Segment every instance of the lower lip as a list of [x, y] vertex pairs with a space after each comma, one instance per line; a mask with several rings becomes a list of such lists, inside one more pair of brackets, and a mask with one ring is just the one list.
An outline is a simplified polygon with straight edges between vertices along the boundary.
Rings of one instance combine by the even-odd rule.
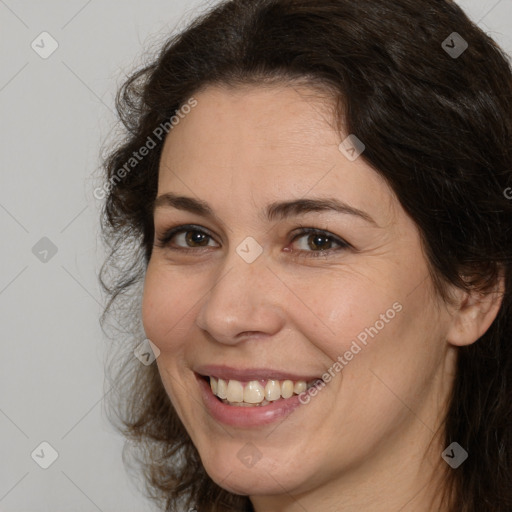
[[227, 425], [238, 427], [255, 427], [270, 424], [280, 419], [283, 419], [300, 406], [299, 395], [294, 395], [287, 399], [281, 399], [264, 406], [243, 407], [227, 405], [219, 400], [213, 393], [208, 382], [203, 378], [196, 375], [201, 391], [203, 401], [212, 417], [218, 421]]

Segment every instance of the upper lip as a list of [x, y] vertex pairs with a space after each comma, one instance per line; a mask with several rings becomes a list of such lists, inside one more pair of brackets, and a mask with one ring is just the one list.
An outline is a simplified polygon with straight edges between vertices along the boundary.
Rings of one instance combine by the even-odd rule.
[[263, 380], [273, 379], [278, 380], [307, 381], [305, 382], [316, 380], [322, 378], [315, 375], [300, 375], [282, 370], [265, 368], [249, 368], [231, 367], [223, 365], [202, 365], [193, 369], [198, 375], [219, 378], [225, 380], [236, 380], [240, 381]]

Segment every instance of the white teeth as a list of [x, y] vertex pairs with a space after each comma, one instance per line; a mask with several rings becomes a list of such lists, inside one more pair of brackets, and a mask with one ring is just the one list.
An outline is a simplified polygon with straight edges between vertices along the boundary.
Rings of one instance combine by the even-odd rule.
[[245, 387], [243, 391], [243, 401], [247, 403], [252, 404], [261, 403], [265, 397], [265, 391], [262, 385], [257, 381], [250, 381]]
[[281, 398], [286, 399], [304, 392], [308, 388], [308, 384], [304, 381], [299, 381], [295, 382], [291, 380], [280, 381], [272, 379], [268, 380], [264, 386], [262, 381], [255, 380], [245, 383], [235, 380], [226, 380], [210, 377], [210, 386], [213, 394], [220, 398], [226, 403], [242, 406], [264, 406]]
[[290, 380], [286, 380], [282, 383], [281, 388], [281, 395], [284, 399], [289, 398], [293, 395], [294, 391], [294, 383]]
[[210, 386], [212, 391], [214, 395], [217, 395], [217, 388], [218, 386], [217, 379], [212, 378], [211, 380], [210, 378]]
[[270, 401], [274, 401], [280, 398], [281, 396], [281, 387], [278, 380], [270, 380], [266, 383], [265, 388], [265, 396], [266, 400]]
[[230, 402], [242, 402], [244, 398], [244, 389], [242, 383], [238, 381], [234, 380], [229, 380], [227, 387], [227, 394], [226, 399]]
[[307, 390], [307, 386], [306, 382], [302, 381], [299, 381], [295, 383], [294, 388], [293, 390], [295, 394], [299, 394]]
[[[227, 397], [227, 383], [226, 381], [222, 379], [218, 379], [217, 387], [217, 391], [216, 395], [220, 398], [222, 399], [226, 399]], [[211, 378], [211, 380], [215, 380], [217, 379]]]

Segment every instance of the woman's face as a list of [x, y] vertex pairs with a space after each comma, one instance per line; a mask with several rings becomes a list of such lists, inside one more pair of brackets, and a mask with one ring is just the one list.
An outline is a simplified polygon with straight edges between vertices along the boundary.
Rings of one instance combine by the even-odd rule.
[[[454, 357], [445, 337], [451, 317], [434, 293], [416, 226], [404, 211], [389, 186], [347, 143], [344, 152], [338, 147], [348, 134], [341, 136], [331, 127], [331, 103], [310, 88], [285, 86], [230, 88], [210, 87], [195, 95], [198, 104], [169, 133], [162, 154], [154, 221], [157, 241], [147, 270], [143, 304], [143, 319], [147, 337], [161, 350], [157, 363], [166, 391], [199, 452], [205, 468], [214, 481], [230, 491], [262, 499], [271, 495], [303, 496], [336, 485], [353, 485], [378, 474], [406, 478], [416, 470], [436, 429], [451, 386]], [[207, 377], [215, 377], [217, 393], [236, 405], [224, 403], [211, 392]], [[302, 393], [304, 386], [323, 376], [324, 382]], [[244, 400], [266, 404], [243, 406]], [[173, 236], [168, 230], [183, 226]]]

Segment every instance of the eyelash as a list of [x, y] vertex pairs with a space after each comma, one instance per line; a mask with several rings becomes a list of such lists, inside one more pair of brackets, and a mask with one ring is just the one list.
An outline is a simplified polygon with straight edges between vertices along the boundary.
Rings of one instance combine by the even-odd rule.
[[[290, 243], [292, 243], [296, 240], [307, 235], [319, 235], [327, 238], [339, 246], [337, 249], [333, 248], [315, 251], [293, 250], [295, 256], [302, 257], [324, 257], [338, 251], [353, 248], [349, 243], [338, 237], [326, 231], [315, 228], [308, 228], [300, 226], [301, 231], [294, 235]], [[154, 245], [163, 248], [168, 248], [171, 250], [185, 252], [196, 251], [202, 247], [197, 248], [189, 247], [173, 247], [169, 244], [175, 236], [182, 233], [186, 233], [191, 231], [198, 232], [212, 239], [212, 235], [202, 228], [194, 225], [180, 225], [166, 231], [161, 235], [157, 237], [158, 243]]]

